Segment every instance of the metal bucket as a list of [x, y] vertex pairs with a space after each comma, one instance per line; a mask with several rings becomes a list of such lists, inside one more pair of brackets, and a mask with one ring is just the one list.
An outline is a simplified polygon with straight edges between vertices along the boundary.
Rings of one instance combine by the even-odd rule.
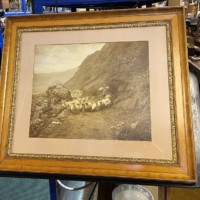
[[197, 171], [198, 181], [196, 185], [198, 187], [200, 187], [200, 144], [199, 146], [200, 142], [200, 92], [199, 83], [196, 75], [195, 74], [195, 73], [190, 72], [190, 87], [191, 93], [192, 109], [193, 127], [194, 134], [195, 148], [196, 157]]
[[57, 180], [57, 199], [60, 200], [97, 200], [98, 188], [98, 187], [97, 183], [92, 182], [78, 181], [61, 180]]

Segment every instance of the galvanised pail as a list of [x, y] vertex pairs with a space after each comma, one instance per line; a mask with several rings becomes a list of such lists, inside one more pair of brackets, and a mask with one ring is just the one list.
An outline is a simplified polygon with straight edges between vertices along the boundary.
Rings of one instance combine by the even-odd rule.
[[57, 200], [97, 200], [98, 188], [98, 187], [97, 183], [92, 182], [78, 181], [61, 180], [57, 180]]

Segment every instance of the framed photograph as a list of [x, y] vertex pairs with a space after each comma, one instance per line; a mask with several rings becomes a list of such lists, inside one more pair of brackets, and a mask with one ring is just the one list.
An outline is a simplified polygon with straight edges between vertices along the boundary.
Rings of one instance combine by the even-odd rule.
[[196, 174], [193, 143], [193, 133], [192, 129], [186, 46], [185, 25], [184, 12], [183, 8], [158, 8], [154, 9], [144, 9], [90, 12], [10, 17], [6, 20], [5, 40], [1, 78], [0, 105], [0, 171], [72, 175], [150, 180], [181, 182], [193, 184], [196, 180]]

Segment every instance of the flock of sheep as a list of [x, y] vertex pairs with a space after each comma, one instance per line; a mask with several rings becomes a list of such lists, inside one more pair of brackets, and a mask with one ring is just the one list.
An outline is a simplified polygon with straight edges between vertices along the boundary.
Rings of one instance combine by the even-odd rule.
[[107, 90], [108, 92], [109, 87], [108, 86], [104, 88], [103, 87], [99, 88], [99, 93], [100, 91], [103, 97], [103, 98], [99, 100], [93, 100], [88, 97], [82, 97], [82, 92], [78, 90], [71, 91], [72, 96], [73, 100], [72, 101], [68, 101], [62, 104], [63, 107], [68, 110], [72, 113], [74, 114], [78, 114], [82, 112], [93, 112], [98, 111], [111, 106], [112, 105], [111, 96], [110, 94], [106, 94]]

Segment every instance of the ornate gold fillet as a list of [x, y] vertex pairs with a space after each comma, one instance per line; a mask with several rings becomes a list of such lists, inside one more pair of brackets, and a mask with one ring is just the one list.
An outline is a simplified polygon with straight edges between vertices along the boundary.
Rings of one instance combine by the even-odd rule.
[[[17, 33], [17, 40], [16, 57], [14, 77], [14, 81], [12, 95], [11, 116], [10, 123], [9, 138], [8, 151], [8, 155], [12, 157], [18, 157], [39, 158], [65, 159], [76, 160], [89, 160], [108, 161], [121, 162], [142, 163], [146, 163], [169, 164], [177, 164], [177, 151], [176, 136], [175, 115], [174, 92], [173, 93], [174, 83], [174, 77], [173, 72], [171, 48], [172, 46], [171, 41], [171, 37], [170, 24], [167, 20], [162, 22], [157, 22], [135, 23], [125, 23], [101, 25], [83, 26], [70, 26], [66, 27], [62, 26], [56, 27], [40, 27], [22, 28], [18, 28]], [[106, 157], [88, 156], [66, 155], [37, 154], [32, 154], [12, 153], [13, 139], [14, 126], [15, 118], [15, 109], [17, 89], [18, 81], [18, 77], [20, 69], [20, 47], [23, 33], [32, 32], [36, 32], [71, 31], [89, 30], [106, 29], [129, 28], [150, 27], [153, 26], [165, 26], [166, 28], [167, 55], [168, 67], [168, 78], [169, 90], [170, 112], [171, 127], [172, 149], [172, 160], [158, 159], [133, 158], [113, 157]]]

